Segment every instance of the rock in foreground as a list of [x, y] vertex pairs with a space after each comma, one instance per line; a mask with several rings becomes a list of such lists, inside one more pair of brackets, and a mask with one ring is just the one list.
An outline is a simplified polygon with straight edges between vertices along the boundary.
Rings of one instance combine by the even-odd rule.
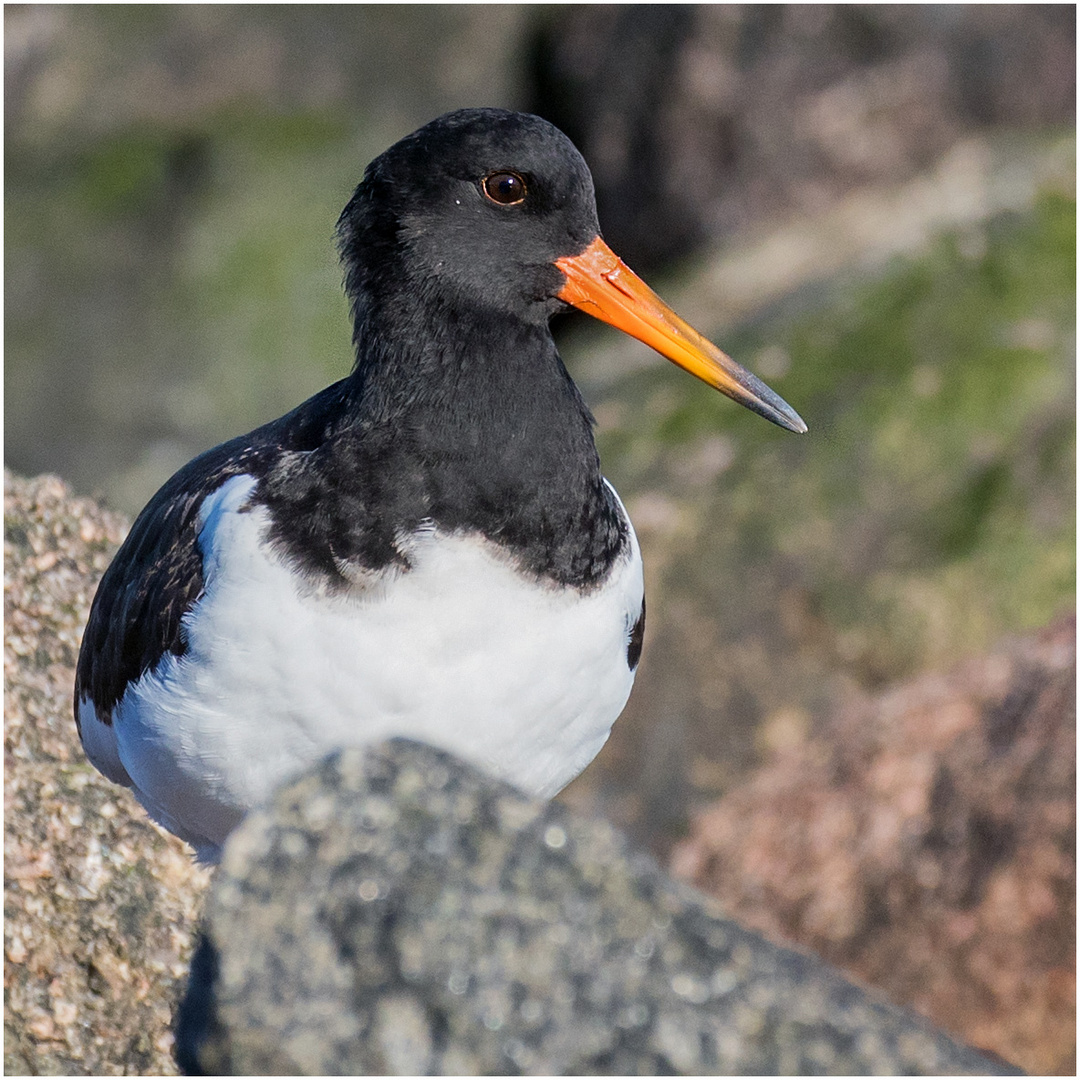
[[939, 1033], [924, 1021], [848, 983], [817, 960], [773, 945], [718, 915], [703, 897], [665, 877], [648, 858], [633, 854], [612, 826], [535, 802], [433, 749], [398, 740], [370, 750], [341, 752], [281, 791], [269, 809], [252, 814], [230, 840], [209, 900], [206, 927], [177, 1030], [179, 1061], [190, 1072], [248, 1074], [319, 1074], [996, 1073], [1002, 1067]]
[[71, 715], [72, 687], [79, 642], [96, 583], [127, 529], [126, 522], [87, 499], [74, 497], [57, 477], [20, 478], [5, 472], [5, 816], [4, 821], [5, 1073], [9, 1075], [160, 1075], [175, 1072], [171, 1019], [185, 977], [200, 900], [210, 876], [194, 865], [187, 847], [152, 824], [127, 790], [107, 781], [85, 760]]

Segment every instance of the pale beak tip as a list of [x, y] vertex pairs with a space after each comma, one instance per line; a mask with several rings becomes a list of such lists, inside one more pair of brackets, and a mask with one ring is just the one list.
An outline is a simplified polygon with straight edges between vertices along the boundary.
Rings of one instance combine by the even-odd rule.
[[782, 398], [751, 373], [740, 369], [739, 386], [750, 393], [746, 396], [737, 396], [735, 400], [777, 425], [796, 434], [806, 433], [808, 429], [806, 424], [795, 410]]
[[794, 410], [791, 410], [789, 421], [786, 425], [787, 429], [797, 434], [805, 434], [808, 430], [808, 426]]
[[802, 434], [808, 432], [808, 426], [797, 413], [783, 402], [781, 402], [783, 408], [774, 407], [770, 409], [752, 409], [778, 426], [797, 434]]

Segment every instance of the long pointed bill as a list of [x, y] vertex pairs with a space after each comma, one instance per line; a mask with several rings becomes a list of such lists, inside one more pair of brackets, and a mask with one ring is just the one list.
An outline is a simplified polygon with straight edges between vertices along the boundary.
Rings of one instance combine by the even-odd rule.
[[792, 408], [755, 376], [743, 368], [679, 317], [598, 237], [579, 255], [559, 258], [554, 262], [567, 279], [559, 298], [645, 343], [670, 360], [729, 397], [776, 424], [797, 433], [806, 432], [807, 426]]

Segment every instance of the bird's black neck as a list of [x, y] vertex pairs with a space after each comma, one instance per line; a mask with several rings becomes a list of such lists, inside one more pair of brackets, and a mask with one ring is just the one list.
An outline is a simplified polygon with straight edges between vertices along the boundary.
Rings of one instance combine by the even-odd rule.
[[355, 306], [358, 364], [327, 407], [335, 414], [316, 448], [287, 456], [261, 483], [259, 497], [271, 510], [271, 538], [298, 569], [333, 581], [347, 569], [409, 568], [408, 537], [423, 523], [431, 521], [439, 530], [479, 534], [505, 547], [522, 570], [563, 585], [585, 588], [602, 581], [627, 542], [627, 531], [615, 500], [602, 479], [589, 413], [559, 357], [546, 325], [534, 325], [483, 309], [473, 310], [418, 292], [385, 306], [374, 296]]

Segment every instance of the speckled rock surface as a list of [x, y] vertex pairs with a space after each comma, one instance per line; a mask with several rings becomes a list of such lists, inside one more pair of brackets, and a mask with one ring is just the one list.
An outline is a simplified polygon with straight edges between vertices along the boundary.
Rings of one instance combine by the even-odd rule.
[[177, 1047], [186, 1069], [211, 1073], [414, 1074], [992, 1073], [1000, 1068], [916, 1018], [852, 985], [812, 958], [776, 947], [720, 916], [703, 897], [665, 877], [650, 859], [634, 854], [611, 825], [533, 802], [438, 751], [398, 740], [365, 752], [343, 751], [280, 792], [269, 810], [252, 814], [231, 839], [207, 904], [207, 934], [182, 1013]]
[[71, 699], [78, 644], [96, 583], [126, 530], [126, 522], [87, 499], [75, 499], [54, 476], [25, 480], [5, 472], [5, 713], [4, 818], [5, 1074], [174, 1074], [172, 1016], [186, 970], [197, 909], [208, 880], [185, 846], [153, 826], [127, 791], [106, 781], [84, 760], [71, 713]]

